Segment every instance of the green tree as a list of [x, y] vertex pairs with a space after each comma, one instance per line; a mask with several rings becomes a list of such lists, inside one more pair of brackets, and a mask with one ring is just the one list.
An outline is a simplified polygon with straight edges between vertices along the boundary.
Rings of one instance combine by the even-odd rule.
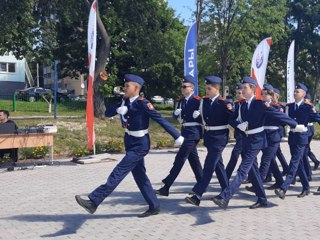
[[320, 2], [316, 0], [296, 0], [294, 1], [289, 1], [290, 11], [288, 18], [288, 24], [292, 32], [292, 39], [296, 39], [296, 48], [295, 77], [296, 82], [305, 82], [308, 86], [310, 92], [314, 100], [319, 94], [320, 70]]
[[205, 0], [206, 8], [203, 18], [201, 37], [201, 44], [199, 48], [199, 68], [202, 76], [208, 74], [216, 74], [222, 77], [224, 86], [228, 84], [234, 87], [234, 83], [240, 80], [243, 75], [249, 75], [251, 60], [255, 48], [260, 41], [265, 38], [271, 36], [274, 42], [278, 42], [286, 36], [284, 19], [287, 13], [286, 0], [273, 1], [255, 0], [225, 0], [221, 1], [217, 0]]

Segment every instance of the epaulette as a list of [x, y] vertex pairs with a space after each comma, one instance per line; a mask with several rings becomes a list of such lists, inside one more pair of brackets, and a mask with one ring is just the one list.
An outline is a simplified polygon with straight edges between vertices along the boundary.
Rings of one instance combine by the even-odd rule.
[[223, 97], [220, 97], [219, 100], [224, 101], [227, 99]]
[[194, 96], [194, 97], [196, 100], [200, 100], [202, 98], [199, 96]]
[[239, 103], [243, 103], [247, 100], [245, 99], [241, 99], [240, 101], [239, 99]]
[[147, 100], [145, 98], [141, 97], [140, 97], [136, 100], [138, 101], [142, 101]]
[[210, 97], [207, 96], [205, 96], [201, 98], [205, 99], [208, 99]]
[[272, 106], [277, 107], [279, 107], [281, 105], [274, 103], [273, 102]]

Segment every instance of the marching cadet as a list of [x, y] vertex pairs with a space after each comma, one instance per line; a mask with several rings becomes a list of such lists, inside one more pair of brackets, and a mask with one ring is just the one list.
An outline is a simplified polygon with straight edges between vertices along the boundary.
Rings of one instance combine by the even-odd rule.
[[229, 135], [228, 122], [229, 117], [232, 113], [232, 106], [225, 103], [225, 100], [220, 97], [219, 93], [222, 80], [216, 76], [205, 76], [206, 84], [206, 97], [203, 98], [200, 104], [199, 111], [195, 111], [193, 114], [194, 119], [201, 118], [204, 126], [204, 144], [208, 152], [205, 160], [202, 177], [195, 185], [192, 190], [195, 193], [191, 196], [185, 198], [186, 202], [198, 206], [200, 205], [200, 201], [203, 194], [206, 190], [211, 179], [214, 171], [216, 171], [216, 174], [222, 189], [226, 188], [228, 185], [228, 179], [224, 167], [222, 157], [222, 152], [228, 142]]
[[106, 117], [111, 117], [119, 114], [125, 130], [124, 142], [125, 144], [126, 154], [124, 157], [113, 170], [109, 176], [106, 183], [101, 185], [88, 195], [89, 200], [84, 199], [77, 195], [75, 196], [77, 203], [90, 213], [93, 214], [104, 199], [109, 196], [125, 177], [131, 172], [145, 200], [149, 205], [149, 209], [145, 212], [137, 216], [140, 217], [146, 217], [158, 214], [160, 205], [155, 193], [147, 176], [144, 162], [144, 158], [150, 150], [150, 138], [148, 133], [149, 119], [151, 118], [156, 121], [174, 138], [177, 145], [183, 144], [183, 138], [176, 129], [171, 126], [154, 108], [152, 104], [148, 100], [139, 97], [139, 92], [144, 82], [142, 78], [136, 75], [130, 74], [125, 74], [124, 99], [116, 106], [109, 108], [106, 112]]
[[318, 114], [314, 113], [311, 105], [305, 103], [304, 100], [307, 91], [307, 87], [302, 83], [298, 83], [295, 88], [294, 95], [295, 102], [287, 104], [288, 113], [289, 117], [290, 117], [298, 122], [299, 132], [296, 127], [296, 129], [292, 129], [290, 130], [288, 142], [290, 147], [291, 159], [289, 167], [289, 172], [284, 182], [280, 187], [275, 189], [275, 193], [279, 198], [284, 199], [287, 190], [297, 174], [301, 181], [303, 188], [301, 193], [297, 197], [301, 198], [304, 197], [310, 193], [310, 188], [307, 176], [304, 168], [303, 161], [303, 157], [304, 151], [308, 143], [308, 130], [307, 126], [309, 122], [319, 121]]
[[[289, 166], [282, 152], [280, 144], [279, 147], [277, 151], [276, 155], [281, 164], [282, 168], [282, 174], [283, 176], [287, 174], [289, 170]], [[280, 91], [276, 88], [274, 88], [274, 96], [273, 100], [274, 104], [278, 104], [279, 106], [279, 110], [283, 112], [285, 112], [285, 105], [279, 102], [280, 95]], [[285, 129], [281, 126], [280, 125], [281, 132], [280, 130], [281, 136], [282, 139], [285, 135]]]
[[[295, 127], [296, 123], [292, 125], [292, 121], [289, 121], [285, 114], [279, 111], [274, 111], [274, 109], [264, 102], [255, 98], [255, 94], [257, 83], [252, 77], [243, 77], [243, 86], [242, 93], [246, 100], [246, 102], [241, 105], [239, 112], [235, 112], [230, 120], [230, 125], [241, 130], [244, 134], [243, 139], [243, 144], [242, 161], [235, 177], [228, 187], [223, 190], [219, 195], [213, 198], [213, 202], [221, 208], [226, 209], [231, 198], [238, 190], [241, 184], [245, 179], [247, 175], [250, 181], [252, 182], [254, 191], [258, 198], [257, 202], [249, 207], [252, 209], [263, 207], [267, 207], [267, 198], [264, 189], [262, 180], [259, 171], [257, 161], [257, 156], [260, 150], [266, 147], [266, 138], [264, 128], [265, 122], [265, 118], [269, 115], [283, 123], [287, 123], [291, 125], [291, 127]], [[238, 116], [240, 111], [241, 117]]]
[[172, 185], [179, 174], [187, 158], [197, 181], [201, 180], [202, 174], [202, 167], [199, 158], [197, 150], [197, 145], [202, 137], [202, 131], [201, 120], [200, 118], [194, 119], [193, 116], [193, 112], [199, 109], [200, 102], [201, 98], [194, 95], [194, 88], [195, 84], [193, 76], [186, 76], [181, 86], [181, 90], [183, 97], [179, 101], [176, 109], [173, 114], [173, 117], [179, 120], [182, 125], [181, 131], [181, 135], [184, 137], [184, 141], [177, 154], [175, 160], [168, 176], [162, 180], [164, 186], [159, 189], [154, 191], [159, 195], [165, 196], [169, 196], [169, 190]]
[[[276, 183], [268, 188], [266, 189], [274, 189], [280, 186], [283, 182], [282, 175], [275, 161], [276, 153], [279, 148], [280, 143], [282, 135], [283, 128], [278, 123], [277, 119], [275, 119], [271, 116], [267, 115], [265, 119], [265, 124], [264, 129], [266, 134], [267, 144], [266, 148], [262, 149], [262, 153], [261, 162], [259, 169], [262, 181], [264, 181], [270, 169], [276, 179]], [[269, 84], [264, 84], [262, 92], [263, 100], [267, 103], [274, 108], [275, 111], [280, 111], [280, 106], [272, 102], [274, 95], [273, 86]], [[297, 123], [286, 115], [287, 120], [287, 124], [295, 125]], [[254, 192], [253, 187], [245, 186], [248, 191]]]
[[[239, 129], [234, 129], [234, 138], [236, 139], [236, 143], [232, 151], [230, 159], [226, 167], [226, 173], [229, 180], [231, 177], [238, 160], [239, 157], [242, 151], [242, 134]], [[237, 83], [236, 86], [236, 95], [237, 99], [234, 104], [234, 111], [239, 111], [241, 104], [246, 101], [245, 100], [242, 94], [242, 85], [241, 83]]]
[[[311, 150], [310, 145], [310, 143], [314, 135], [315, 130], [314, 129], [313, 123], [311, 122], [312, 123], [308, 123], [308, 134], [309, 132], [308, 140], [308, 144], [306, 148], [306, 152], [307, 154], [306, 159], [308, 162], [308, 156], [314, 163], [314, 169], [312, 170], [317, 170], [319, 166], [320, 162], [319, 161]], [[312, 102], [310, 94], [306, 94], [305, 101], [308, 104], [312, 104]], [[316, 111], [314, 107], [314, 112]], [[309, 165], [310, 167], [310, 164]]]

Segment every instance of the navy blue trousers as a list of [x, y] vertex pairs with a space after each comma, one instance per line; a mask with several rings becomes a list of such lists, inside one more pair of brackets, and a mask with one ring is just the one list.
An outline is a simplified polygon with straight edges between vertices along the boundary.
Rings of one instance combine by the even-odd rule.
[[236, 192], [238, 192], [240, 186], [242, 182], [246, 179], [248, 174], [248, 179], [252, 182], [253, 188], [257, 197], [258, 197], [258, 202], [263, 203], [267, 203], [267, 200], [262, 181], [259, 171], [257, 161], [257, 156], [260, 150], [261, 149], [245, 149], [242, 154], [243, 158], [239, 168], [235, 177], [230, 184], [229, 187], [225, 188], [220, 194], [220, 195], [225, 201], [229, 201]]
[[146, 174], [146, 171], [144, 163], [144, 157], [148, 152], [148, 150], [139, 150], [131, 151], [127, 151], [125, 156], [113, 170], [109, 176], [106, 183], [98, 187], [93, 192], [89, 194], [89, 199], [94, 202], [97, 206], [107, 197], [109, 196], [125, 177], [131, 172], [137, 185], [139, 188], [145, 200], [149, 205], [151, 209], [159, 208], [160, 204], [149, 180]]
[[199, 158], [197, 150], [197, 145], [199, 141], [200, 140], [184, 140], [184, 141], [177, 154], [175, 158], [175, 160], [168, 176], [164, 179], [162, 181], [168, 188], [172, 185], [179, 174], [186, 160], [187, 158], [188, 160], [190, 165], [197, 181], [197, 182], [201, 179], [203, 172], [201, 164]]
[[214, 170], [215, 171], [219, 182], [222, 189], [226, 188], [228, 185], [228, 179], [225, 170], [222, 157], [222, 151], [224, 150], [225, 146], [214, 146], [214, 144], [211, 144], [213, 145], [207, 147], [207, 151], [208, 151], [205, 161], [203, 171], [203, 175], [201, 179], [196, 183], [192, 190], [196, 195], [202, 196], [203, 194], [206, 190], [212, 178], [213, 174]]
[[303, 188], [303, 190], [308, 190], [309, 188], [309, 183], [304, 169], [303, 160], [304, 148], [305, 150], [306, 145], [289, 145], [290, 149], [291, 157], [291, 159], [289, 167], [289, 171], [287, 176], [284, 182], [281, 186], [281, 190], [282, 188], [286, 192], [289, 187], [289, 186], [293, 181], [297, 173], [301, 181]]
[[276, 155], [281, 164], [283, 172], [286, 174], [287, 174], [289, 170], [289, 166], [281, 150], [280, 144], [279, 143], [279, 147], [277, 151]]
[[268, 143], [268, 147], [264, 148], [262, 151], [261, 163], [259, 169], [260, 174], [263, 182], [266, 177], [267, 177], [270, 167], [272, 160], [275, 159], [276, 155], [276, 153], [279, 148], [280, 143], [279, 142], [277, 143]]
[[242, 138], [237, 138], [236, 140], [236, 144], [235, 144], [233, 149], [231, 155], [230, 159], [226, 167], [226, 170], [227, 178], [230, 179], [235, 168], [239, 157], [242, 151]]

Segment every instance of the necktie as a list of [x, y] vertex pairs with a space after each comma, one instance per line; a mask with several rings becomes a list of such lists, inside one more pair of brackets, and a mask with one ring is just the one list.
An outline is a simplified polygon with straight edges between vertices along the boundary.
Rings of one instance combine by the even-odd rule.
[[299, 109], [298, 108], [298, 104], [295, 104], [295, 110]]
[[185, 98], [182, 102], [181, 107], [184, 108], [186, 107], [187, 101]]

